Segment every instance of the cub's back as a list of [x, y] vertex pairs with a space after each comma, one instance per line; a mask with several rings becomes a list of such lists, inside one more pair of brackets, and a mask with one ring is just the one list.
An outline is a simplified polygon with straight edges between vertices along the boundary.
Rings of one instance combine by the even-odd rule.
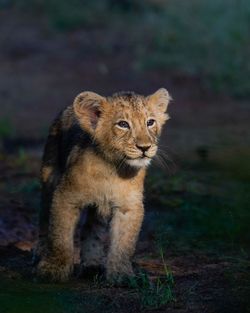
[[44, 168], [49, 168], [55, 172], [61, 174], [65, 172], [70, 163], [72, 157], [75, 159], [79, 153], [83, 152], [84, 150], [92, 145], [92, 141], [88, 133], [83, 130], [80, 126], [74, 114], [72, 105], [67, 107], [67, 108], [60, 112], [56, 119], [53, 122], [49, 130], [49, 134], [47, 138], [43, 155], [42, 164], [42, 173]]

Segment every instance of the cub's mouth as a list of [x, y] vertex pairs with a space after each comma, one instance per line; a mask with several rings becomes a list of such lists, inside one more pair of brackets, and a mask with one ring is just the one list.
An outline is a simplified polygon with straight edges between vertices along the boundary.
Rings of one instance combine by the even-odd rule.
[[135, 158], [128, 158], [126, 159], [126, 163], [133, 167], [139, 167], [139, 168], [143, 167], [147, 167], [150, 163], [152, 159], [152, 158], [149, 157], [145, 155], [142, 155], [142, 156]]
[[146, 159], [150, 159], [152, 158], [146, 155], [142, 155], [137, 157], [132, 157], [126, 156], [127, 160], [135, 160]]

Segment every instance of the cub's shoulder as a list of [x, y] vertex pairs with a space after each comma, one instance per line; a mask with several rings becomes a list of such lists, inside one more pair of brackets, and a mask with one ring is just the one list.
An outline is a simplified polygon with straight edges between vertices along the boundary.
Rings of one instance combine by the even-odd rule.
[[46, 153], [48, 156], [48, 151], [57, 149], [56, 153], [57, 155], [57, 162], [62, 172], [72, 163], [72, 161], [77, 159], [79, 155], [83, 153], [92, 143], [92, 141], [88, 133], [83, 130], [79, 124], [78, 120], [75, 115], [72, 104], [61, 111], [50, 127], [49, 134], [47, 142], [47, 146], [51, 146], [51, 149], [45, 149], [44, 156], [46, 159]]

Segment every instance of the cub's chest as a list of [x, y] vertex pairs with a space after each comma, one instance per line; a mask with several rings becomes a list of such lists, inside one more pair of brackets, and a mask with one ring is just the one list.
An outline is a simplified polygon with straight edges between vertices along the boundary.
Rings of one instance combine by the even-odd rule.
[[124, 177], [118, 174], [114, 167], [103, 160], [92, 152], [86, 153], [84, 159], [82, 159], [77, 171], [80, 175], [78, 180], [81, 185], [81, 190], [86, 200], [90, 203], [94, 203], [99, 206], [104, 208], [117, 207], [124, 207], [127, 202], [131, 202], [131, 199], [138, 199], [142, 194], [145, 171], [140, 171], [136, 175], [129, 177]]
[[98, 208], [99, 213], [103, 216], [109, 217], [114, 209], [124, 206], [124, 204], [130, 193], [128, 192], [129, 186], [129, 182], [125, 182], [120, 179], [113, 173], [108, 171], [97, 167], [86, 174], [83, 179], [82, 190], [83, 194], [85, 194], [85, 199], [90, 203], [94, 203]]

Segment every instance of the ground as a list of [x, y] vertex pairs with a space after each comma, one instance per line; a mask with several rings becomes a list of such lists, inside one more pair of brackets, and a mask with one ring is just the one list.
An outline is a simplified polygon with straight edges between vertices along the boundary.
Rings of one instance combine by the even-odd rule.
[[[37, 238], [37, 219], [39, 208], [39, 184], [37, 179], [39, 164], [38, 150], [26, 148], [25, 152], [2, 155], [1, 170], [2, 183], [0, 187], [1, 196], [0, 215], [1, 213], [0, 270], [1, 281], [0, 294], [1, 312], [16, 313], [27, 312], [45, 312], [97, 312], [101, 310], [105, 312], [189, 312], [249, 312], [249, 270], [248, 245], [249, 235], [247, 234], [248, 220], [241, 220], [250, 216], [247, 210], [247, 199], [241, 199], [241, 195], [248, 191], [245, 183], [228, 177], [226, 172], [219, 173], [210, 169], [210, 165], [202, 161], [175, 168], [175, 174], [158, 174], [163, 170], [156, 167], [152, 168], [147, 180], [146, 193], [146, 215], [135, 257], [135, 267], [147, 272], [146, 278], [154, 283], [145, 283], [141, 286], [132, 284], [125, 288], [106, 286], [104, 282], [93, 276], [86, 279], [75, 276], [68, 284], [53, 284], [37, 282], [32, 270], [32, 248]], [[76, 244], [75, 260], [76, 268], [79, 261], [79, 251]], [[239, 195], [231, 197], [232, 190], [236, 190]], [[161, 283], [157, 286], [157, 281], [160, 277]]]
[[[174, 312], [241, 313], [250, 312], [250, 303], [249, 216], [250, 172], [249, 163], [250, 149], [249, 106], [247, 100], [236, 99], [226, 94], [216, 96], [201, 84], [199, 78], [171, 75], [164, 69], [138, 70], [135, 49], [130, 48], [136, 44], [137, 37], [129, 38], [127, 29], [118, 26], [106, 31], [101, 27], [80, 29], [64, 33], [53, 30], [30, 16], [25, 18], [13, 9], [1, 12], [1, 25], [0, 44], [3, 48], [0, 55], [0, 101], [1, 105], [0, 136], [0, 313], [43, 312], [67, 313], [74, 312]], [[37, 240], [40, 187], [38, 179], [41, 155], [49, 124], [59, 110], [71, 102], [78, 93], [84, 90], [92, 90], [104, 95], [120, 90], [133, 90], [147, 94], [161, 87], [166, 87], [174, 99], [170, 105], [170, 120], [165, 129], [160, 146], [161, 157], [150, 170], [146, 180], [145, 204], [146, 214], [135, 257], [135, 267], [141, 271], [139, 282], [130, 282], [128, 287], [120, 288], [105, 285], [103, 281], [95, 276], [87, 279], [74, 276], [68, 284], [51, 284], [38, 282], [32, 271], [32, 248]], [[76, 246], [75, 258], [76, 272], [79, 260], [78, 251]]]

